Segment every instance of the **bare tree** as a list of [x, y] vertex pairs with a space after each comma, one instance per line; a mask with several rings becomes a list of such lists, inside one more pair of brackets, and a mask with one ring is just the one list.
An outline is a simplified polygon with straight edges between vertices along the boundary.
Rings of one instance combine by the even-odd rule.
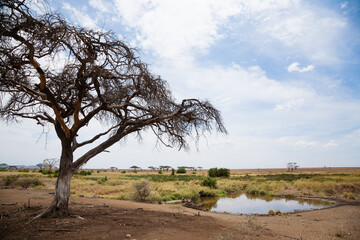
[[50, 172], [58, 163], [59, 159], [57, 158], [49, 158], [51, 159], [47, 159], [43, 160], [43, 167], [45, 168], [49, 168]]
[[116, 167], [111, 167], [109, 168], [113, 171], [119, 169]]
[[[56, 13], [44, 10], [42, 15], [34, 12], [28, 7], [30, 0], [2, 0], [0, 4], [0, 72], [1, 76], [0, 89], [0, 119], [7, 121], [17, 121], [22, 118], [35, 120], [41, 126], [53, 126], [61, 144], [60, 167], [53, 200], [47, 210], [38, 216], [56, 216], [68, 214], [68, 202], [70, 194], [70, 181], [74, 173], [91, 159], [125, 137], [131, 135], [138, 135], [144, 130], [150, 129], [157, 137], [158, 142], [166, 146], [188, 149], [188, 138], [197, 140], [205, 133], [213, 130], [226, 133], [219, 111], [208, 102], [195, 99], [186, 99], [178, 103], [173, 98], [166, 81], [150, 72], [147, 65], [140, 60], [135, 50], [130, 48], [123, 42], [117, 39], [116, 35], [110, 32], [96, 31], [73, 26]], [[108, 128], [104, 131], [95, 133], [92, 137], [81, 142], [76, 141], [79, 131], [95, 120]], [[85, 145], [92, 148], [75, 160], [74, 152]], [[64, 59], [62, 63], [56, 59]]]
[[300, 166], [295, 162], [289, 162], [288, 164], [287, 162], [287, 167], [289, 172], [292, 172], [298, 168]]

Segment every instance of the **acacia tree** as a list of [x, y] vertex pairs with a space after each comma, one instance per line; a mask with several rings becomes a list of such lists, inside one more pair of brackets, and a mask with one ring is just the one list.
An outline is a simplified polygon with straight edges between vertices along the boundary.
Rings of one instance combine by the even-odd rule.
[[49, 159], [44, 159], [43, 162], [43, 167], [48, 168], [49, 168], [50, 172], [52, 170], [58, 162], [60, 160], [57, 158], [51, 158]]
[[[174, 99], [165, 80], [151, 73], [147, 65], [140, 60], [136, 51], [117, 38], [112, 32], [96, 31], [73, 26], [56, 13], [45, 11], [42, 15], [29, 9], [29, 2], [25, 0], [2, 0], [0, 4], [1, 23], [0, 62], [1, 69], [0, 96], [0, 119], [7, 121], [16, 121], [22, 118], [35, 120], [41, 126], [53, 126], [61, 144], [61, 150], [59, 172], [55, 187], [54, 197], [48, 209], [38, 216], [56, 216], [68, 214], [68, 202], [70, 194], [70, 181], [74, 173], [88, 161], [128, 135], [139, 134], [143, 131], [149, 129], [156, 135], [158, 142], [170, 147], [188, 148], [188, 137], [197, 141], [204, 132], [214, 130], [226, 133], [219, 111], [208, 102], [195, 99], [185, 99], [178, 103]], [[93, 121], [97, 121], [108, 128], [102, 132], [97, 132], [90, 138], [81, 142], [77, 141], [79, 130], [85, 128]], [[90, 146], [91, 150], [74, 160], [74, 152], [85, 146]], [[56, 59], [65, 59], [62, 63]]]

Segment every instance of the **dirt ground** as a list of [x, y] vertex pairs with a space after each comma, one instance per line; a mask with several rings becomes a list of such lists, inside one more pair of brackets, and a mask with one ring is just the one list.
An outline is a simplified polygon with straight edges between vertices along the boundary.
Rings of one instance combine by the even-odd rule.
[[135, 202], [94, 198], [70, 198], [71, 217], [64, 218], [38, 219], [31, 222], [28, 221], [46, 209], [53, 196], [51, 190], [42, 190], [0, 189], [0, 239], [127, 239], [148, 240], [207, 239], [216, 240], [239, 239], [354, 239], [360, 239], [360, 205], [356, 203], [320, 210], [289, 214], [278, 216], [259, 216], [222, 214], [195, 210], [176, 205], [164, 205], [140, 203]]

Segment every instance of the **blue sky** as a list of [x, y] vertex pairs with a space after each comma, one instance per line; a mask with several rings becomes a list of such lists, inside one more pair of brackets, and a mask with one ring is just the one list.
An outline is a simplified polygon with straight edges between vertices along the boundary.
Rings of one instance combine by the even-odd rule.
[[[197, 152], [195, 144], [190, 152], [179, 151], [155, 146], [155, 138], [149, 133], [144, 133], [141, 144], [132, 136], [111, 148], [109, 153], [104, 153], [90, 161], [86, 166], [90, 168], [107, 168], [113, 166], [125, 168], [135, 165], [145, 168], [149, 166], [170, 165], [174, 167], [182, 165], [209, 167], [250, 168], [286, 167], [286, 162], [296, 162], [302, 167], [343, 166], [360, 166], [360, 1], [321, 1], [283, 0], [279, 1], [241, 0], [208, 1], [132, 0], [91, 0], [87, 1], [50, 1], [51, 6], [74, 24], [89, 28], [111, 30], [133, 47], [140, 49], [141, 58], [150, 65], [152, 71], [167, 80], [177, 100], [190, 97], [210, 100], [222, 113], [229, 135], [210, 134], [200, 142]], [[25, 121], [20, 125], [2, 125], [0, 130], [1, 162], [12, 164], [36, 164], [47, 158], [58, 157], [60, 153], [59, 142], [51, 129], [40, 137], [42, 130], [33, 123]], [[84, 137], [93, 135], [101, 125], [96, 122], [82, 133]]]

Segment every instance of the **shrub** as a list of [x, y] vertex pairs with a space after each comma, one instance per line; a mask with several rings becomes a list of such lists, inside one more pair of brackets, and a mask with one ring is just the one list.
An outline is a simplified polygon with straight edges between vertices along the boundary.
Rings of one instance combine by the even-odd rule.
[[208, 172], [209, 177], [229, 177], [230, 175], [230, 170], [226, 168], [210, 168]]
[[178, 171], [177, 169], [176, 173], [181, 174], [182, 174], [186, 173], [186, 169], [184, 168], [178, 168]]
[[44, 184], [36, 178], [24, 178], [22, 179], [18, 179], [15, 183], [15, 184], [20, 186], [25, 189], [26, 189], [30, 187], [39, 186]]
[[272, 195], [274, 194], [263, 187], [265, 186], [249, 185], [246, 188], [246, 193], [253, 195]]
[[39, 172], [45, 175], [54, 173], [50, 170], [39, 170]]
[[17, 171], [19, 172], [23, 172], [28, 173], [29, 171], [29, 169], [21, 169]]
[[81, 170], [79, 174], [82, 176], [92, 175], [91, 174], [93, 173], [90, 171], [86, 171], [82, 170], [82, 172]]
[[191, 193], [186, 195], [185, 193], [184, 198], [189, 199], [193, 202], [195, 203], [198, 202], [198, 201], [200, 197], [199, 193], [193, 192]]
[[11, 187], [20, 186], [25, 189], [36, 186], [44, 185], [39, 179], [35, 178], [20, 178], [20, 176], [10, 175], [11, 176], [6, 176], [4, 179], [4, 185], [7, 186]]
[[200, 197], [215, 197], [216, 195], [216, 193], [211, 190], [210, 191], [202, 190], [199, 192]]
[[172, 168], [172, 172], [171, 175], [175, 175], [175, 169]]
[[201, 183], [202, 187], [203, 186], [209, 187], [215, 189], [217, 188], [217, 179], [209, 177], [208, 177], [204, 179], [203, 179]]
[[136, 200], [145, 201], [148, 196], [149, 196], [151, 192], [151, 188], [150, 183], [148, 180], [144, 179], [143, 180], [136, 182], [133, 184], [134, 192], [134, 200]]
[[7, 175], [4, 179], [4, 185], [7, 186], [13, 186], [16, 181], [18, 178], [18, 176], [12, 175], [8, 176]]
[[162, 174], [163, 172], [164, 171], [160, 170], [159, 169], [158, 174]]
[[355, 200], [356, 199], [355, 195], [351, 192], [348, 192], [344, 191], [343, 193], [343, 197], [347, 199], [350, 199]]
[[124, 174], [127, 172], [124, 170], [122, 171], [120, 172]]
[[269, 215], [275, 215], [275, 214], [274, 210], [270, 209], [268, 212]]

